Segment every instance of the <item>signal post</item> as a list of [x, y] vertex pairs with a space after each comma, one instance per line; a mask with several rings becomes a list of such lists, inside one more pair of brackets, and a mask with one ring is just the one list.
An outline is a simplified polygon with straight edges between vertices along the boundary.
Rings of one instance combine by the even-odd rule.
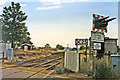
[[117, 18], [112, 18], [108, 19], [109, 17], [110, 16], [105, 17], [100, 15], [94, 14], [93, 15], [93, 24], [91, 33], [90, 46], [90, 53], [94, 59], [93, 52], [93, 50], [97, 50], [97, 56], [98, 58], [102, 58], [104, 54], [104, 37], [105, 37], [104, 33], [107, 33], [107, 28], [108, 22], [112, 21], [113, 20]]

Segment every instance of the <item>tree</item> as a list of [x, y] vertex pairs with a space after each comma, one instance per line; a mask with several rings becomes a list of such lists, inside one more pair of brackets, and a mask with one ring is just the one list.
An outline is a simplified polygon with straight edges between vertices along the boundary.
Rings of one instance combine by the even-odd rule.
[[61, 45], [57, 44], [56, 47], [58, 49], [63, 50], [65, 48]]
[[26, 31], [28, 31], [27, 28], [23, 31], [26, 33], [23, 34], [25, 34], [21, 40], [19, 44], [20, 45], [24, 43], [33, 44], [31, 41], [30, 34], [30, 33]]
[[[19, 3], [14, 4], [16, 3], [12, 2], [11, 1], [11, 5], [7, 7], [5, 7], [7, 6], [3, 7], [3, 12], [2, 17], [3, 27], [2, 25], [3, 29], [2, 27], [3, 31], [3, 39], [6, 43], [6, 41], [10, 41], [12, 43], [11, 47], [13, 48], [14, 46], [14, 42], [20, 42], [22, 39], [27, 37], [27, 27], [25, 25], [25, 20], [27, 19], [27, 15], [24, 15], [26, 14], [21, 11], [21, 9], [20, 11], [21, 7]], [[30, 40], [29, 38], [28, 40]]]
[[45, 46], [45, 48], [51, 48], [49, 44], [47, 43]]
[[90, 48], [90, 46], [87, 46], [88, 51]]
[[76, 51], [78, 49], [74, 47], [73, 49], [72, 47], [72, 51]]
[[82, 46], [81, 45], [80, 50], [84, 50], [85, 48], [86, 47]]

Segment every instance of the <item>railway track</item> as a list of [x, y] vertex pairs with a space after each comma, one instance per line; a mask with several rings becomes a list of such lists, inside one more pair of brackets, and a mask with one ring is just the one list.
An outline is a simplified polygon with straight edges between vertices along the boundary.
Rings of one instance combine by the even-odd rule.
[[[42, 76], [41, 78], [46, 78], [48, 75], [51, 74], [54, 70], [53, 70], [55, 68], [56, 65], [60, 64], [62, 62], [62, 60], [59, 61], [52, 64], [50, 64], [50, 62], [47, 63], [47, 67], [46, 66], [43, 66], [44, 68], [43, 69], [36, 72], [37, 72], [29, 76], [23, 80], [27, 80], [31, 78], [35, 78], [35, 76], [37, 76], [37, 74], [45, 74], [44, 76]], [[46, 73], [46, 72], [48, 72], [48, 70], [50, 70], [49, 73]], [[46, 63], [44, 65], [46, 65]], [[50, 65], [48, 66], [48, 65]], [[43, 65], [43, 64], [42, 64]], [[45, 73], [46, 73], [46, 74]]]
[[[55, 68], [56, 65], [60, 64], [62, 62], [62, 58], [60, 57], [56, 59], [54, 59], [50, 61], [48, 61], [41, 64], [40, 65], [36, 65], [34, 67], [31, 68], [39, 67], [39, 68], [42, 68], [43, 69], [35, 72], [32, 75], [30, 75], [24, 79], [26, 80], [30, 78], [35, 78], [37, 75], [40, 75], [41, 76], [41, 78], [45, 78], [50, 75], [48, 75], [55, 71], [53, 70]], [[24, 72], [24, 70], [19, 70], [19, 69], [17, 69], [18, 71], [14, 73]], [[33, 72], [33, 71], [29, 71], [29, 72]], [[13, 73], [8, 75], [12, 75]], [[48, 72], [50, 72], [48, 73]], [[44, 74], [44, 75], [43, 75]], [[42, 76], [41, 75], [42, 75]], [[40, 77], [39, 78], [40, 78]]]
[[[62, 59], [62, 54], [57, 55], [47, 56], [46, 58], [42, 59], [41, 58], [32, 60], [26, 61], [22, 63], [20, 63], [17, 65], [9, 67], [5, 67], [1, 69], [14, 69], [14, 71], [16, 67], [17, 68], [18, 72], [15, 73], [17, 73], [26, 71], [27, 73], [27, 71], [31, 72], [32, 73], [33, 72], [33, 74], [28, 76], [26, 76], [25, 80], [28, 80], [30, 78], [36, 78], [34, 77], [39, 76], [39, 78], [46, 78], [46, 77], [50, 75], [48, 74], [50, 74], [55, 71], [53, 70], [55, 67], [57, 65], [61, 63], [63, 58]], [[36, 70], [36, 68], [40, 68], [40, 70], [32, 71], [29, 71], [31, 68], [31, 70], [35, 68]], [[29, 68], [29, 70], [24, 70], [27, 68]], [[20, 67], [22, 67], [22, 69], [18, 69]]]
[[[37, 66], [35, 65], [40, 64], [44, 62], [48, 62], [45, 60], [54, 59], [59, 56], [62, 56], [62, 54], [60, 54], [58, 55], [47, 56], [43, 58], [41, 57], [36, 59], [28, 60], [23, 62], [17, 63], [18, 62], [12, 64], [16, 65], [14, 66], [1, 68], [3, 69], [17, 67], [28, 67]], [[8, 64], [9, 64], [9, 63], [5, 63]], [[10, 63], [10, 64], [11, 64], [12, 63]]]

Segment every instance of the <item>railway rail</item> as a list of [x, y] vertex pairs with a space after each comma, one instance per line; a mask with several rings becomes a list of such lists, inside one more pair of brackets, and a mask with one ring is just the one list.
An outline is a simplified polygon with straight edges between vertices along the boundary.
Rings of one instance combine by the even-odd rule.
[[[26, 68], [28, 63], [28, 67], [32, 67], [32, 64], [33, 64], [33, 66], [37, 65], [37, 64], [41, 64], [42, 62], [46, 62], [46, 60], [55, 59], [56, 57], [62, 56], [62, 54], [57, 54], [58, 55], [46, 56], [46, 57], [41, 57], [36, 59], [28, 60], [23, 62], [16, 62], [16, 63], [12, 63], [10, 62], [10, 63], [4, 63], [4, 64], [10, 64], [11, 65], [11, 64], [15, 66], [11, 66], [11, 67], [5, 67], [1, 69], [12, 68], [12, 67], [25, 67], [26, 64]], [[31, 65], [31, 66], [30, 66]]]
[[[26, 76], [25, 80], [29, 79], [30, 78], [35, 78], [36, 76], [40, 76], [40, 74], [42, 74], [41, 78], [46, 78], [46, 77], [50, 75], [48, 74], [50, 74], [55, 71], [53, 70], [55, 67], [57, 65], [61, 63], [63, 58], [62, 55], [64, 54], [53, 54], [55, 55], [48, 56], [44, 58], [40, 58], [26, 61], [18, 64], [14, 66], [9, 67], [5, 67], [1, 69], [14, 69], [14, 71], [16, 67], [17, 69], [18, 71], [14, 73], [17, 73], [26, 71], [28, 71], [24, 69], [27, 68], [31, 69], [36, 68], [42, 68], [42, 69], [35, 71], [30, 71], [28, 72], [33, 72], [33, 74], [28, 76]], [[22, 67], [22, 69], [18, 69], [20, 67]], [[11, 73], [10, 75], [12, 75]]]
[[[45, 72], [48, 72], [48, 70], [50, 70], [50, 73], [48, 73], [44, 76], [42, 78], [46, 78], [49, 74], [53, 72], [54, 67], [62, 62], [62, 60], [58, 61], [54, 63], [52, 63], [51, 65], [50, 62], [47, 63], [49, 66], [46, 67], [45, 66], [43, 66], [44, 68], [42, 70], [37, 71], [37, 72], [27, 77], [25, 80], [28, 80], [29, 78], [34, 78], [37, 74], [45, 74]], [[49, 64], [50, 64], [50, 65]]]

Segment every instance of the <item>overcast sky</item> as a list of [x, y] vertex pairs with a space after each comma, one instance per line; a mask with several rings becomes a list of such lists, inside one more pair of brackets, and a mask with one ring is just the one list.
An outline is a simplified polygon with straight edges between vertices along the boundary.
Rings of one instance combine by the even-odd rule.
[[27, 18], [26, 24], [31, 35], [29, 36], [32, 38], [32, 42], [33, 42], [35, 46], [43, 46], [47, 43], [48, 43], [53, 47], [57, 46], [56, 45], [56, 44], [60, 44], [64, 46], [67, 46], [68, 43], [70, 47], [76, 46], [74, 44], [75, 37], [76, 38], [89, 38], [91, 34], [90, 33], [92, 29], [92, 15], [93, 13], [105, 16], [116, 17], [117, 19], [113, 21], [110, 22], [108, 26], [108, 33], [105, 33], [105, 36], [114, 38], [118, 38], [118, 1], [120, 0], [101, 0], [98, 2], [94, 0], [35, 0], [37, 1], [29, 0], [0, 0], [0, 14], [2, 14], [2, 7], [10, 5], [10, 1], [20, 2], [22, 9], [20, 9], [28, 15], [28, 20]]

